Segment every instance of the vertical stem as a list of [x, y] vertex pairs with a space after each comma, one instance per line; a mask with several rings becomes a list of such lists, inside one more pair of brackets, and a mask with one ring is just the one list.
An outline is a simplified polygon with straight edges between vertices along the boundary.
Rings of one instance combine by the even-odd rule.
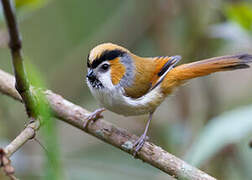
[[13, 3], [10, 2], [10, 0], [1, 0], [2, 2], [3, 10], [8, 29], [9, 34], [10, 38], [9, 46], [11, 50], [12, 59], [13, 65], [16, 81], [16, 88], [23, 100], [26, 108], [26, 111], [29, 117], [33, 117], [36, 118], [37, 116], [36, 108], [34, 108], [36, 103], [33, 95], [30, 88], [30, 84], [25, 71], [24, 62], [21, 49], [22, 47], [22, 43], [16, 18], [14, 11]]

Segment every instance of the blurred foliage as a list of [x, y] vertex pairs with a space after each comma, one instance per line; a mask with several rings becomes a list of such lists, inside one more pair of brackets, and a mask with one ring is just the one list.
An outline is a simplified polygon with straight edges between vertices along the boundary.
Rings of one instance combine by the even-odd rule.
[[[251, 15], [251, 1], [234, 0], [236, 1], [212, 0], [182, 0], [178, 1], [174, 0], [110, 0], [106, 1], [94, 0], [85, 1], [81, 0], [15, 0], [20, 28], [22, 33], [24, 53], [29, 56], [32, 66], [26, 61], [28, 69], [35, 72], [30, 72], [33, 84], [38, 87], [47, 87], [58, 93], [77, 104], [81, 105], [91, 111], [98, 107], [97, 103], [91, 95], [85, 83], [86, 63], [87, 54], [92, 47], [102, 42], [113, 42], [124, 46], [141, 56], [182, 55], [182, 63], [189, 62], [218, 55], [233, 54], [244, 52], [252, 54]], [[158, 109], [153, 118], [149, 134], [150, 140], [176, 155], [180, 157], [186, 157], [201, 166], [201, 169], [221, 179], [236, 180], [251, 180], [251, 172], [248, 168], [252, 166], [252, 153], [248, 146], [249, 138], [251, 112], [246, 115], [240, 106], [252, 106], [252, 71], [250, 69], [231, 72], [221, 73], [195, 80], [179, 89], [174, 95], [168, 98]], [[49, 127], [43, 127], [37, 136], [48, 151], [48, 155], [44, 157], [44, 150], [35, 142], [28, 143], [12, 157], [13, 164], [16, 169], [16, 175], [22, 179], [41, 179], [45, 178], [86, 179], [167, 179], [167, 175], [92, 137], [62, 122], [58, 122], [51, 118], [47, 108], [42, 105], [41, 109]], [[5, 143], [13, 139], [23, 128], [26, 118], [23, 105], [19, 104], [8, 97], [0, 96], [0, 144]], [[104, 117], [117, 125], [137, 134], [141, 134], [146, 120], [146, 116], [134, 117], [122, 117], [106, 111]], [[1, 44], [7, 44], [5, 29], [1, 20], [0, 37], [0, 68], [6, 71], [12, 72], [9, 50]], [[56, 174], [50, 174], [52, 169]]]
[[17, 9], [19, 10], [20, 9], [24, 9], [25, 11], [30, 10], [35, 10], [42, 7], [46, 5], [47, 2], [48, 4], [48, 0], [15, 0], [15, 4]]
[[42, 92], [41, 90], [46, 88], [44, 80], [41, 78], [43, 77], [36, 67], [31, 64], [26, 57], [25, 61], [26, 65], [26, 69], [28, 70], [28, 76], [30, 81], [34, 88], [33, 91], [37, 100], [38, 104], [35, 108], [36, 108], [39, 113], [39, 117], [42, 125], [41, 129], [43, 134], [43, 138], [45, 143], [42, 148], [45, 148], [45, 154], [47, 158], [47, 161], [44, 166], [45, 168], [45, 172], [43, 176], [45, 179], [50, 180], [63, 180], [63, 173], [60, 161], [60, 156], [59, 145], [57, 141], [57, 135], [56, 122], [52, 119], [52, 115], [47, 101], [45, 96]]
[[251, 104], [250, 106], [238, 108], [237, 109], [220, 115], [211, 120], [202, 130], [203, 131], [199, 134], [191, 148], [187, 153], [186, 159], [193, 165], [199, 166], [207, 162], [211, 158], [213, 158], [216, 153], [220, 151], [229, 145], [236, 144], [242, 141], [242, 139], [246, 138], [250, 135], [252, 135], [252, 122], [251, 118], [252, 110]]
[[249, 31], [252, 32], [252, 3], [246, 2], [239, 2], [237, 3], [231, 4], [227, 6], [226, 7], [226, 14], [228, 18], [229, 19], [239, 24], [240, 26]]
[[[21, 20], [20, 16], [22, 16], [22, 20], [25, 16], [23, 15], [27, 15], [34, 11], [35, 11], [41, 8], [46, 6], [46, 4], [51, 0], [11, 0], [15, 5], [16, 10], [19, 16], [19, 21]], [[2, 9], [1, 7], [0, 14], [0, 21], [2, 24], [4, 20], [3, 18], [3, 14]], [[2, 6], [1, 4], [0, 7]]]

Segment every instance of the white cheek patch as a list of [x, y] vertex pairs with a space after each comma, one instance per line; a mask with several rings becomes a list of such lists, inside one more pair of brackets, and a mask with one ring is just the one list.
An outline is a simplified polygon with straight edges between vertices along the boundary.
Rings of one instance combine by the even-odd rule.
[[97, 77], [105, 88], [109, 89], [113, 89], [114, 87], [114, 86], [111, 80], [110, 70], [104, 73], [100, 72], [97, 74]]

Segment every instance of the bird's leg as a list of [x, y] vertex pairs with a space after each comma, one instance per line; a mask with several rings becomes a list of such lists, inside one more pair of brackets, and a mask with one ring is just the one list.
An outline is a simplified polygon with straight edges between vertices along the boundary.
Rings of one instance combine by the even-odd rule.
[[134, 143], [133, 148], [134, 146], [133, 155], [136, 156], [136, 153], [141, 149], [145, 142], [148, 137], [147, 138], [147, 133], [152, 117], [153, 113], [152, 111], [149, 115], [149, 118], [147, 124], [146, 124], [144, 132], [138, 140]]
[[93, 122], [100, 118], [102, 118], [104, 117], [100, 114], [105, 111], [105, 108], [100, 108], [98, 109], [97, 109], [91, 113], [87, 116], [87, 120], [84, 122], [83, 127], [86, 128], [88, 127], [86, 126], [88, 126], [90, 122]]

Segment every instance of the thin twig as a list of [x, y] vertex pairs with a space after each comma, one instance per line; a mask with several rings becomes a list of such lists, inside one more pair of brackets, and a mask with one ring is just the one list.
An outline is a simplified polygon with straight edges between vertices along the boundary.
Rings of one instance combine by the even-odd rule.
[[[94, 123], [90, 124], [86, 130], [83, 125], [87, 118], [90, 112], [85, 109], [70, 102], [58, 95], [48, 90], [43, 93], [45, 93], [48, 101], [52, 110], [54, 116], [88, 133], [89, 134], [130, 154], [133, 155], [132, 149], [134, 141], [137, 139], [137, 136], [131, 134], [124, 129], [119, 128], [103, 119], [100, 119]], [[178, 179], [201, 180], [216, 180], [214, 178], [194, 167], [193, 167], [180, 159], [162, 149], [162, 148], [150, 142], [146, 142], [143, 147], [138, 154], [138, 158], [147, 163]], [[15, 80], [13, 76], [7, 73], [0, 70], [0, 92], [11, 96], [16, 99], [20, 98], [17, 93], [10, 93], [7, 91], [15, 92], [14, 84]], [[8, 82], [2, 80], [4, 79], [8, 79]]]
[[32, 139], [37, 142], [42, 148], [45, 152], [47, 155], [49, 153], [45, 146], [35, 137]]
[[36, 132], [39, 128], [39, 121], [35, 121], [35, 122], [28, 124], [26, 128], [13, 140], [10, 144], [6, 146], [4, 150], [7, 156], [8, 157], [9, 157], [20, 148], [24, 144], [30, 139], [31, 139], [35, 136]]

